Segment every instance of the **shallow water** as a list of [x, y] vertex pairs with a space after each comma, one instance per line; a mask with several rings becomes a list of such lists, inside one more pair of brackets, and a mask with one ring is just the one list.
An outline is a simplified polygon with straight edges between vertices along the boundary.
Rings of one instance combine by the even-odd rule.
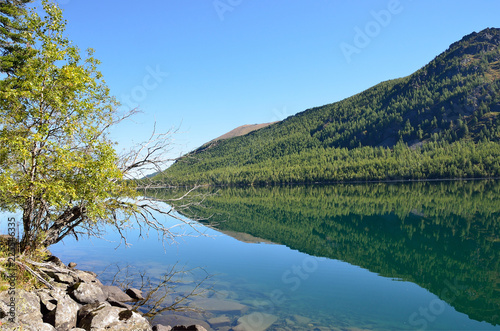
[[[210, 275], [201, 285], [206, 291], [183, 302], [184, 306], [205, 308], [205, 314], [183, 313], [177, 314], [221, 326], [211, 328], [223, 330], [242, 322], [250, 330], [262, 330], [270, 324], [268, 330], [353, 330], [359, 329], [398, 330], [500, 330], [499, 261], [500, 191], [499, 182], [480, 182], [348, 185], [246, 189], [240, 188], [224, 189], [204, 201], [205, 208], [183, 213], [187, 216], [211, 216], [210, 221], [218, 223], [217, 228], [200, 225], [203, 236], [182, 237], [177, 244], [163, 246], [154, 233], [145, 239], [139, 239], [136, 231], [127, 232], [132, 247], [117, 246], [117, 242], [94, 239], [90, 242], [68, 240], [51, 248], [52, 253], [67, 263], [76, 262], [79, 268], [100, 273], [104, 283], [110, 283], [117, 270], [129, 265], [129, 277], [137, 287], [141, 270], [154, 282], [159, 282], [175, 263], [177, 270], [198, 268], [181, 278], [176, 276], [164, 305], [170, 304], [175, 297], [190, 292], [199, 281]], [[154, 317], [157, 322], [171, 321], [171, 312], [165, 312]], [[117, 234], [108, 233], [107, 240], [118, 241]], [[165, 218], [166, 223], [174, 225], [179, 221]]]

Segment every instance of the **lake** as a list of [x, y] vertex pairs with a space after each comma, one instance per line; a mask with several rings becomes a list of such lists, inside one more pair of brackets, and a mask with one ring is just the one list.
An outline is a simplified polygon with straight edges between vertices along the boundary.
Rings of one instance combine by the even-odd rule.
[[[178, 239], [176, 244], [163, 244], [153, 231], [144, 239], [138, 238], [138, 230], [129, 230], [127, 234], [131, 247], [118, 246], [119, 237], [111, 231], [102, 239], [74, 241], [69, 240], [51, 247], [51, 251], [66, 263], [77, 262], [79, 268], [96, 272], [106, 284], [114, 280], [139, 286], [145, 278], [153, 289], [171, 269], [191, 271], [183, 275], [177, 273], [166, 280], [154, 297], [164, 299], [156, 311], [194, 291], [196, 295], [183, 300], [178, 307], [203, 308], [205, 312], [161, 312], [152, 317], [156, 322], [181, 323], [196, 321], [210, 322], [213, 330], [228, 330], [239, 322], [241, 330], [416, 330], [500, 330], [500, 181], [454, 182], [391, 183], [245, 188], [204, 189], [195, 193], [199, 203], [188, 208], [177, 206], [181, 214], [188, 219], [203, 219], [195, 231], [188, 227], [174, 228], [175, 233], [189, 235]], [[160, 199], [169, 199], [183, 192], [158, 190], [150, 193]], [[152, 301], [140, 309], [145, 312], [155, 307]], [[164, 222], [174, 226], [180, 222], [167, 217]]]

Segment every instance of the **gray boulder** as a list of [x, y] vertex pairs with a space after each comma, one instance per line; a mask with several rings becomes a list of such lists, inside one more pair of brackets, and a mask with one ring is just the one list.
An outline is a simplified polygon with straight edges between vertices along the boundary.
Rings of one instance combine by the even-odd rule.
[[54, 331], [58, 330], [51, 325], [52, 324], [44, 323], [36, 323], [38, 324], [33, 324], [29, 325], [34, 329], [32, 330], [41, 331]]
[[85, 305], [80, 308], [77, 313], [77, 317], [78, 319], [80, 325], [82, 321], [87, 318], [88, 315], [95, 312], [111, 306], [108, 302], [101, 302], [97, 303], [94, 303]]
[[71, 285], [72, 285], [75, 283], [75, 279], [71, 276], [69, 274], [59, 273], [54, 273], [54, 278], [57, 282], [66, 284]]
[[158, 325], [153, 326], [153, 331], [171, 331], [172, 329], [172, 327], [170, 326], [165, 326], [160, 324], [156, 324]]
[[78, 281], [90, 283], [96, 283], [100, 284], [100, 282], [98, 281], [96, 276], [95, 273], [79, 270], [73, 270], [72, 275], [76, 276], [78, 279]]
[[51, 325], [46, 323], [36, 322], [31, 323], [27, 324], [21, 323], [11, 323], [7, 322], [7, 323], [1, 325], [1, 330], [4, 331], [21, 331], [19, 330], [28, 331], [56, 331], [56, 329]]
[[134, 300], [127, 294], [121, 289], [117, 286], [102, 286], [102, 289], [108, 300], [113, 300], [121, 302], [130, 302]]
[[197, 308], [201, 309], [205, 311], [214, 312], [229, 312], [240, 315], [246, 312], [249, 308], [249, 307], [238, 302], [230, 300], [223, 300], [215, 298], [196, 298], [188, 305], [193, 308]]
[[146, 319], [140, 315], [130, 310], [115, 307], [107, 306], [106, 307], [90, 311], [80, 322], [78, 326], [88, 331], [94, 331], [106, 329], [128, 331], [138, 330], [145, 331], [152, 331], [152, 327]]
[[[38, 322], [43, 323], [40, 303], [40, 299], [36, 294], [22, 290], [16, 290], [13, 303], [15, 304], [15, 313], [18, 322], [23, 323], [29, 324], [34, 322]], [[9, 295], [8, 290], [4, 292], [0, 293], [0, 300], [6, 305], [9, 310], [6, 312], [9, 317], [10, 313], [11, 295]]]
[[43, 309], [46, 311], [51, 312], [55, 310], [57, 306], [57, 300], [46, 290], [40, 290], [36, 293], [40, 299], [40, 300], [42, 307], [42, 311]]
[[76, 327], [77, 321], [77, 315], [80, 305], [74, 301], [71, 297], [64, 292], [60, 290], [56, 289], [49, 292], [49, 294], [57, 301], [56, 308], [52, 311], [51, 311], [44, 316], [44, 321], [49, 323], [54, 326], [57, 330], [68, 330], [72, 328]]
[[42, 318], [40, 299], [35, 293], [27, 292], [23, 290], [16, 290], [15, 297], [13, 295], [15, 307], [13, 311], [16, 318], [14, 323], [9, 322], [9, 318], [11, 318], [11, 308], [10, 304], [11, 296], [7, 291], [0, 293], [0, 320], [2, 323], [2, 330], [16, 330], [39, 331], [55, 331], [54, 327], [44, 322]]
[[250, 314], [243, 316], [238, 319], [238, 325], [232, 329], [235, 331], [245, 331], [249, 330], [256, 331], [264, 331], [268, 329], [278, 320], [277, 316], [265, 313], [258, 312], [254, 312]]
[[0, 292], [0, 319], [4, 324], [11, 316], [11, 310], [12, 312], [12, 316], [15, 316], [15, 307], [12, 307], [8, 306], [8, 301], [6, 301], [11, 299], [7, 297], [4, 297]]
[[217, 329], [221, 327], [228, 327], [231, 325], [231, 321], [227, 316], [223, 315], [224, 316], [220, 316], [209, 319], [208, 322], [212, 327]]
[[107, 297], [104, 293], [100, 286], [91, 283], [81, 282], [73, 285], [69, 290], [72, 297], [77, 301], [83, 304], [86, 304], [105, 301]]

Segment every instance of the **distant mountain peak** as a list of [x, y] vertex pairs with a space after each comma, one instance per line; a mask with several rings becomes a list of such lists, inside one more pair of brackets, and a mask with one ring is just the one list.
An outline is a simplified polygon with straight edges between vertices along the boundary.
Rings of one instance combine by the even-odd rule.
[[474, 32], [468, 35], [464, 36], [461, 40], [454, 43], [442, 54], [448, 57], [451, 56], [461, 56], [465, 54], [472, 55], [478, 55], [486, 53], [491, 51], [500, 46], [500, 29], [496, 28], [488, 28], [478, 32]]
[[228, 139], [235, 137], [242, 136], [254, 131], [268, 126], [277, 122], [269, 122], [271, 123], [255, 124], [248, 124], [240, 126], [216, 138], [211, 141], [212, 142], [219, 140]]
[[[478, 43], [482, 43], [486, 45], [488, 44], [497, 46], [500, 45], [500, 28], [487, 28], [479, 32], [472, 32], [471, 34], [464, 36], [461, 40], [454, 43], [449, 47], [452, 48], [462, 45], [465, 43], [472, 43], [470, 42]], [[480, 48], [475, 50], [476, 53], [481, 52]], [[491, 47], [483, 51], [491, 51], [492, 49]]]
[[229, 139], [237, 137], [243, 136], [257, 130], [264, 128], [278, 122], [269, 122], [271, 123], [255, 124], [248, 124], [240, 126], [204, 144], [193, 152], [195, 153], [199, 153], [206, 150], [216, 146], [220, 141]]

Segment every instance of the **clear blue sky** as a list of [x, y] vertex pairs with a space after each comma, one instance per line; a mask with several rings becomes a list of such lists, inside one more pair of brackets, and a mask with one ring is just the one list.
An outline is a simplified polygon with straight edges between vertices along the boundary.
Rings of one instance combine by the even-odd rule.
[[93, 47], [102, 63], [101, 70], [113, 94], [124, 104], [124, 108], [139, 106], [143, 113], [112, 131], [121, 148], [146, 139], [156, 120], [158, 128], [180, 127], [181, 133], [176, 136], [177, 152], [186, 152], [241, 125], [274, 121], [307, 109], [341, 100], [383, 81], [408, 75], [423, 66], [465, 35], [489, 27], [500, 27], [500, 0], [461, 0], [391, 0], [361, 1], [348, 0], [148, 0], [142, 1], [120, 0], [58, 0], [68, 22], [67, 36], [82, 49]]

